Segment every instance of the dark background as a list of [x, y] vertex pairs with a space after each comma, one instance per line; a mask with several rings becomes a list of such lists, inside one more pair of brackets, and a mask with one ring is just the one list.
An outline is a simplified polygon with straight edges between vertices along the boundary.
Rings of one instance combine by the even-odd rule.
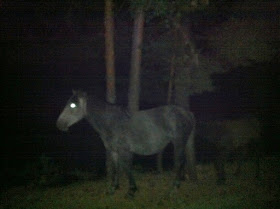
[[[16, 181], [15, 176], [26, 169], [26, 165], [37, 161], [43, 154], [59, 162], [66, 170], [70, 171], [76, 168], [94, 171], [98, 175], [102, 176], [104, 172], [105, 149], [97, 134], [84, 120], [71, 127], [69, 133], [62, 133], [55, 128], [55, 123], [66, 102], [72, 93], [72, 89], [80, 88], [103, 97], [105, 92], [104, 35], [103, 18], [103, 3], [94, 3], [89, 7], [85, 7], [83, 11], [74, 9], [75, 20], [69, 24], [64, 17], [67, 13], [64, 0], [54, 4], [54, 12], [44, 13], [37, 8], [44, 7], [38, 2], [4, 2], [1, 6], [1, 85], [2, 94], [1, 117], [2, 121], [1, 152], [2, 173], [6, 182]], [[191, 96], [191, 109], [199, 120], [207, 120], [238, 117], [250, 114], [257, 115], [262, 121], [264, 125], [264, 138], [267, 153], [277, 153], [279, 149], [276, 145], [279, 139], [279, 60], [277, 56], [268, 63], [259, 63], [244, 67], [236, 67], [227, 73], [212, 75], [217, 89], [214, 93], [207, 93]], [[126, 107], [129, 72], [131, 37], [132, 26], [133, 20], [126, 4], [118, 1], [119, 9], [116, 13], [116, 62], [117, 84], [117, 103]], [[221, 10], [202, 18], [204, 14], [199, 12], [186, 18], [191, 18], [195, 23], [192, 28], [193, 34], [209, 30], [206, 26], [211, 27], [209, 22], [217, 24], [227, 20], [231, 13], [222, 9], [230, 7], [229, 3], [221, 5]], [[164, 104], [165, 98], [155, 91], [152, 97], [145, 97], [145, 89], [141, 93], [141, 109], [158, 106]], [[135, 161], [145, 164], [150, 168], [155, 168], [155, 157], [139, 158]], [[165, 164], [169, 165], [172, 148], [169, 147], [165, 154]], [[147, 76], [142, 81], [142, 86], [153, 81], [151, 77]], [[200, 41], [196, 40], [198, 44], [204, 45]]]

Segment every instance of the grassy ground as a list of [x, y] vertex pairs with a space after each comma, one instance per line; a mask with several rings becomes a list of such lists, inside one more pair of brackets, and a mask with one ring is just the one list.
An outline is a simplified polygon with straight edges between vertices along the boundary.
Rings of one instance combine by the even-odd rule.
[[199, 176], [199, 183], [184, 182], [180, 188], [176, 191], [171, 189], [173, 173], [169, 172], [165, 172], [159, 175], [150, 173], [144, 173], [136, 172], [135, 175], [139, 189], [134, 199], [126, 199], [125, 196], [127, 189], [127, 181], [123, 180], [121, 188], [115, 195], [111, 196], [104, 195], [108, 184], [105, 179], [97, 181], [81, 182], [65, 186], [48, 188], [29, 188], [28, 186], [22, 187], [11, 188], [1, 194], [1, 204], [0, 208], [15, 209], [38, 209], [76, 209], [80, 208], [85, 209], [116, 209], [120, 208], [125, 209], [142, 209], [146, 208], [153, 209], [159, 208], [170, 209], [211, 209], [225, 208], [230, 209], [259, 209], [268, 208], [266, 209], [280, 208], [278, 195], [280, 182], [279, 175], [280, 171], [279, 160], [272, 158], [263, 160], [261, 176], [258, 180], [254, 178], [254, 167], [252, 163], [247, 163], [245, 167], [246, 172], [243, 171], [240, 177], [235, 177], [232, 175], [233, 165], [227, 165], [227, 171], [229, 178], [226, 185], [218, 187], [215, 183], [215, 177], [213, 167], [209, 165], [198, 166]]

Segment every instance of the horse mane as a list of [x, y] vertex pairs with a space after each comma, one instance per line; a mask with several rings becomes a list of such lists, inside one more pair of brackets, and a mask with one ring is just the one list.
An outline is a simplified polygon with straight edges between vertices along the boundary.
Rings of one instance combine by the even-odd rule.
[[131, 116], [129, 112], [128, 109], [122, 106], [117, 104], [113, 104], [109, 102], [107, 102], [103, 97], [103, 99], [97, 96], [93, 95], [88, 95], [88, 100], [93, 106], [98, 108], [98, 109], [106, 111], [107, 110], [111, 110], [120, 114], [123, 114], [124, 117], [128, 118], [132, 117]]

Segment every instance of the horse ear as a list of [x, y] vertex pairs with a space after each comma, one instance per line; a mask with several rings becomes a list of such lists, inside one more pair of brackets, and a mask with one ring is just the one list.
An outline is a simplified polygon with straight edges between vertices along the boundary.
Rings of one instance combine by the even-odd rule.
[[85, 98], [87, 96], [87, 92], [82, 92], [82, 94]]
[[87, 93], [79, 89], [78, 90], [72, 89], [73, 94], [76, 95], [82, 96], [86, 97], [87, 95]]

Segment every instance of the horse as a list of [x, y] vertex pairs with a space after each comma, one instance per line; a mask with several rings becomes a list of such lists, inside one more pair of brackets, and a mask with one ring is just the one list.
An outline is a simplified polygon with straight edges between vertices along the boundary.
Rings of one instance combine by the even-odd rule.
[[256, 177], [260, 176], [259, 175], [259, 154], [258, 145], [260, 141], [261, 137], [261, 126], [259, 120], [253, 117], [246, 117], [248, 118], [243, 118], [228, 120], [217, 120], [206, 122], [199, 122], [197, 125], [197, 133], [196, 146], [201, 146], [207, 144], [207, 149], [212, 155], [217, 176], [217, 184], [225, 184], [226, 179], [225, 168], [225, 163], [233, 154], [234, 156], [235, 162], [237, 162], [237, 166], [235, 171], [235, 175], [239, 175], [241, 170], [241, 164], [245, 157], [249, 156], [249, 151], [253, 151], [256, 158]]
[[196, 181], [197, 177], [195, 166], [194, 140], [195, 128], [195, 118], [192, 112], [187, 111], [181, 107], [173, 105], [167, 105], [145, 110], [141, 110], [130, 115], [127, 110], [121, 106], [110, 104], [80, 90], [73, 90], [73, 94], [68, 101], [65, 107], [59, 116], [56, 124], [58, 129], [62, 131], [67, 131], [69, 127], [81, 120], [86, 119], [99, 135], [103, 142], [106, 150], [106, 162], [110, 167], [111, 184], [108, 192], [113, 195], [119, 187], [119, 175], [121, 168], [127, 176], [129, 181], [129, 189], [127, 195], [133, 197], [137, 189], [136, 183], [132, 174], [132, 166], [133, 154], [144, 155], [152, 155], [161, 152], [170, 142], [174, 145], [175, 171], [175, 179], [173, 184], [174, 188], [178, 188], [184, 176], [184, 166], [187, 160], [187, 166], [189, 171], [189, 175], [192, 180]]

